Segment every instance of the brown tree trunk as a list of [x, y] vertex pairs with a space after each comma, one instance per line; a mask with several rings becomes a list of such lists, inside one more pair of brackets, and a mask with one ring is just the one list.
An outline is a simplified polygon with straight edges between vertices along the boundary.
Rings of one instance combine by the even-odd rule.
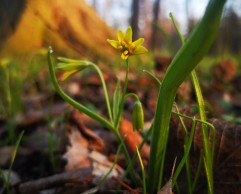
[[158, 21], [159, 12], [160, 8], [160, 0], [155, 0], [154, 4], [153, 5], [153, 16], [152, 29], [151, 44], [151, 49], [154, 49], [155, 47], [156, 38], [157, 28], [156, 29], [155, 25]]
[[1, 0], [0, 3], [0, 47], [1, 47], [4, 41], [15, 31], [16, 27], [19, 22], [23, 12], [24, 12], [26, 5], [26, 0], [12, 0], [11, 2], [7, 0]]
[[131, 10], [132, 14], [130, 24], [132, 28], [133, 32], [133, 39], [136, 40], [138, 36], [139, 27], [138, 26], [139, 10], [139, 0], [133, 0], [132, 3]]
[[152, 23], [150, 15], [152, 15], [151, 4], [150, 0], [144, 0], [143, 3], [143, 5], [141, 9], [140, 9], [142, 14], [143, 12], [144, 16], [144, 20], [143, 18], [145, 25], [145, 26], [143, 30], [144, 32], [145, 43], [144, 43], [147, 48], [150, 48], [151, 35], [152, 31], [151, 26], [152, 28]]

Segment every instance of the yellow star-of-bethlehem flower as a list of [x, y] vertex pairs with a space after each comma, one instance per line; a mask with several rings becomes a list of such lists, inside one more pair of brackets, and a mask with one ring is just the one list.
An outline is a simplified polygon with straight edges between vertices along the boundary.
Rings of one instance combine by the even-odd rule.
[[121, 51], [121, 58], [125, 60], [130, 56], [133, 55], [137, 55], [145, 53], [148, 51], [144, 46], [141, 46], [144, 41], [144, 38], [140, 38], [137, 40], [133, 42], [132, 41], [132, 28], [129, 26], [127, 29], [125, 34], [120, 30], [118, 30], [118, 40], [111, 40], [107, 39], [107, 42], [112, 46], [118, 50]]

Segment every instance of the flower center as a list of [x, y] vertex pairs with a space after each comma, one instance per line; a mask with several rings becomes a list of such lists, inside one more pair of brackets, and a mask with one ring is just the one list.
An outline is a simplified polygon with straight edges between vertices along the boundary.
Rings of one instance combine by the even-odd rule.
[[135, 46], [132, 42], [128, 42], [124, 40], [120, 41], [120, 44], [117, 49], [121, 51], [125, 56], [134, 54], [134, 50]]

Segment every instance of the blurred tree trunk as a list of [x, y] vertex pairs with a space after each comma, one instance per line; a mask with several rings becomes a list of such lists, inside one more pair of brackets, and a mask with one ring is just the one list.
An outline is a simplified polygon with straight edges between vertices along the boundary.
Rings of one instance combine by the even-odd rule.
[[191, 31], [190, 21], [189, 10], [189, 0], [186, 0], [185, 3], [185, 10], [186, 14], [187, 28], [187, 33], [189, 34]]
[[152, 15], [151, 4], [150, 0], [143, 0], [143, 2], [142, 6], [140, 10], [141, 10], [141, 13], [143, 13], [144, 21], [145, 25], [143, 30], [144, 32], [145, 43], [144, 43], [147, 48], [150, 48], [151, 31], [151, 26], [152, 26], [151, 22], [151, 18], [150, 16]]
[[160, 7], [160, 0], [155, 0], [154, 4], [153, 5], [153, 16], [152, 25], [152, 29], [151, 44], [151, 49], [154, 49], [155, 47], [156, 38], [157, 28], [155, 26], [156, 23], [157, 25], [159, 13]]
[[24, 12], [26, 5], [26, 0], [12, 0], [11, 2], [7, 0], [1, 0], [0, 3], [0, 47], [1, 47], [4, 41], [15, 31], [16, 27], [19, 22], [23, 12]]
[[138, 35], [139, 27], [138, 29], [139, 9], [139, 0], [133, 0], [132, 3], [131, 10], [132, 16], [131, 14], [131, 19], [130, 24], [132, 28], [133, 32], [133, 38], [134, 40], [137, 39]]

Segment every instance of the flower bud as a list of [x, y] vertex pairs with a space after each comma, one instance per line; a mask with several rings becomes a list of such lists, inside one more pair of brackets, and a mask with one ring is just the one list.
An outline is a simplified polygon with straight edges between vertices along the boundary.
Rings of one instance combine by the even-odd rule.
[[133, 109], [132, 118], [133, 131], [134, 130], [143, 130], [144, 126], [144, 116], [141, 102], [138, 100], [136, 101], [135, 101]]
[[61, 62], [57, 65], [56, 69], [64, 72], [61, 79], [63, 81], [65, 80], [72, 75], [90, 66], [91, 66], [92, 63], [88, 61], [84, 60], [76, 60], [64, 58], [58, 58]]

